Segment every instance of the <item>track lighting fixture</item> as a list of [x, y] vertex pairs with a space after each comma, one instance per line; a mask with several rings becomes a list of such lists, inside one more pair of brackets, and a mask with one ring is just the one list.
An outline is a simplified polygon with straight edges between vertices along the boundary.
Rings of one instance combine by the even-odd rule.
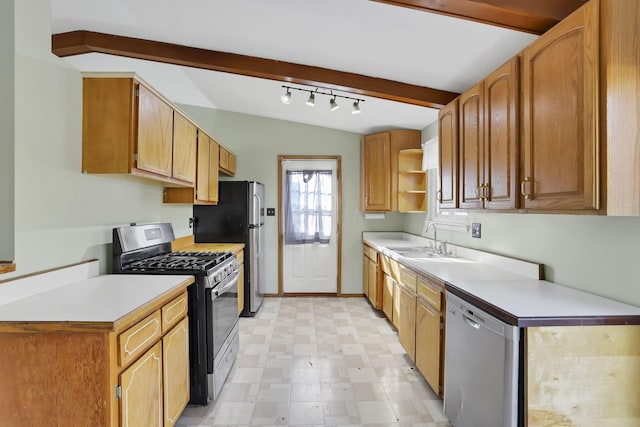
[[333, 111], [334, 111], [340, 108], [340, 107], [336, 102], [336, 96], [334, 96], [330, 101], [330, 110]]
[[290, 88], [286, 88], [286, 92], [285, 94], [281, 96], [281, 101], [285, 104], [289, 104], [291, 101], [291, 93], [289, 89]]
[[311, 92], [308, 99], [307, 98], [306, 105], [313, 107], [314, 105], [315, 107], [315, 94], [312, 92]]
[[360, 114], [361, 112], [360, 108], [359, 107], [359, 101], [354, 101], [353, 106], [352, 114]]
[[305, 103], [309, 106], [315, 106], [315, 96], [316, 94], [329, 96], [331, 98], [329, 102], [330, 110], [334, 111], [340, 108], [340, 106], [337, 102], [337, 98], [341, 98], [353, 100], [353, 107], [352, 114], [360, 114], [361, 112], [359, 105], [360, 103], [365, 101], [364, 99], [356, 98], [343, 95], [334, 94], [331, 89], [323, 89], [319, 88], [311, 89], [305, 89], [287, 86], [282, 85], [282, 88], [284, 88], [286, 92], [281, 97], [282, 102], [285, 104], [290, 104], [291, 100], [291, 91], [295, 90], [309, 93], [309, 96]]

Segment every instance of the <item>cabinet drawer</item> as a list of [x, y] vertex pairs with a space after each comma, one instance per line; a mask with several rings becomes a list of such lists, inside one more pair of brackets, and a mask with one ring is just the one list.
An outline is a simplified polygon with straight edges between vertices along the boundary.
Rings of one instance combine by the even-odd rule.
[[124, 366], [141, 354], [162, 336], [161, 314], [159, 309], [149, 316], [122, 333], [118, 337], [118, 349], [119, 365]]
[[364, 250], [365, 256], [366, 256], [375, 262], [377, 262], [377, 251], [374, 249], [368, 246], [364, 246]]
[[164, 334], [176, 324], [184, 317], [187, 315], [188, 309], [187, 298], [187, 294], [186, 292], [164, 306], [161, 308], [162, 322], [162, 333]]
[[388, 275], [392, 277], [396, 281], [400, 281], [400, 266], [398, 262], [387, 256], [383, 255], [381, 258], [382, 260], [382, 264], [383, 272]]
[[408, 289], [415, 293], [416, 289], [417, 275], [413, 272], [409, 270], [402, 266], [400, 268], [400, 281], [403, 286]]
[[437, 310], [441, 310], [441, 302], [442, 294], [441, 289], [432, 284], [427, 281], [422, 277], [418, 277], [417, 292], [418, 296], [422, 298], [426, 301]]

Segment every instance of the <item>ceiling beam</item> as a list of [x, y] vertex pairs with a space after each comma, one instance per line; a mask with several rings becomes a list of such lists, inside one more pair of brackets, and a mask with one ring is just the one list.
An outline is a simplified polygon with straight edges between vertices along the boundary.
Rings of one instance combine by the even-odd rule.
[[329, 89], [433, 108], [440, 108], [455, 98], [459, 94], [446, 91], [389, 80], [323, 68], [255, 57], [190, 47], [174, 44], [81, 30], [52, 35], [52, 52], [61, 57], [92, 53], [102, 53], [229, 73]]
[[541, 35], [575, 10], [587, 2], [587, 0], [371, 0], [378, 2], [436, 13], [511, 29]]

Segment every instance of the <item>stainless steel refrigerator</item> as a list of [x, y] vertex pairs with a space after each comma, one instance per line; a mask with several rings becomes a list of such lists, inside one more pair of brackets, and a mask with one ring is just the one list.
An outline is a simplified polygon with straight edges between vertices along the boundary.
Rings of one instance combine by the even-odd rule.
[[264, 293], [264, 223], [265, 209], [264, 205], [265, 195], [264, 185], [254, 181], [219, 181], [219, 200], [217, 205], [194, 205], [193, 214], [195, 219], [194, 238], [196, 243], [244, 243], [244, 308], [240, 316], [254, 316], [258, 311], [263, 301]]

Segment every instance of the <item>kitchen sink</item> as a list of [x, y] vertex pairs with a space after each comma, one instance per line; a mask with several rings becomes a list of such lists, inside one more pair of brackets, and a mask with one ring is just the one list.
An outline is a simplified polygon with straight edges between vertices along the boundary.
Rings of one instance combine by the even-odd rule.
[[445, 254], [439, 254], [435, 252], [429, 247], [388, 247], [387, 249], [391, 251], [395, 252], [399, 255], [406, 258], [434, 258], [445, 257]]

